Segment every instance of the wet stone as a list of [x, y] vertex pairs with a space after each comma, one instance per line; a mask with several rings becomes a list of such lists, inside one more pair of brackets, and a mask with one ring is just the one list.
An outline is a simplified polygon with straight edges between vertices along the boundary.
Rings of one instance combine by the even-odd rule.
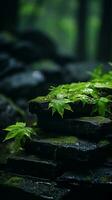
[[109, 119], [104, 117], [98, 116], [94, 117], [82, 117], [78, 119], [72, 120], [70, 120], [71, 133], [73, 130], [75, 134], [75, 135], [80, 138], [86, 138], [90, 140], [101, 140], [103, 138], [108, 138], [109, 134], [110, 136], [112, 132], [112, 120]]
[[75, 187], [83, 185], [84, 187], [84, 185], [88, 186], [90, 185], [95, 186], [96, 184], [96, 187], [101, 187], [102, 185], [102, 188], [107, 186], [112, 189], [112, 168], [100, 167], [102, 168], [97, 168], [92, 170], [92, 169], [87, 170], [87, 168], [84, 172], [84, 169], [81, 173], [81, 170], [77, 170], [69, 172], [64, 173], [62, 176], [57, 179], [57, 183], [58, 181], [61, 185], [65, 185], [70, 186], [75, 188]]
[[[100, 65], [102, 63], [94, 62], [74, 62], [70, 63], [69, 65], [69, 62], [66, 66], [65, 71], [65, 78], [66, 82], [80, 82], [87, 81], [91, 79], [91, 72], [93, 72], [93, 70], [94, 70], [96, 66]], [[109, 72], [107, 71], [111, 70], [111, 66], [109, 64], [105, 63], [103, 63], [103, 71], [105, 72]]]
[[16, 99], [20, 97], [23, 98], [29, 98], [29, 99], [34, 96], [34, 90], [36, 94], [40, 94], [42, 92], [43, 86], [44, 84], [45, 86], [45, 81], [44, 77], [41, 73], [36, 70], [29, 70], [27, 71], [21, 72], [17, 74], [15, 74], [9, 77], [4, 78], [0, 85], [0, 90], [5, 94], [9, 95], [14, 98], [16, 98]]
[[42, 60], [45, 59], [51, 59], [55, 57], [53, 56], [57, 54], [56, 53], [57, 48], [53, 39], [48, 36], [48, 35], [41, 31], [36, 29], [28, 29], [26, 30], [25, 30], [18, 32], [18, 36], [22, 41], [26, 41], [26, 42], [28, 41], [32, 43], [32, 44], [36, 46], [37, 58], [38, 59]]
[[60, 169], [56, 162], [44, 159], [41, 159], [35, 156], [26, 156], [20, 155], [22, 156], [15, 156], [8, 158], [7, 165], [7, 169], [10, 171], [25, 175], [29, 175], [34, 176], [41, 178], [48, 179], [53, 179], [59, 175], [60, 173]]
[[[38, 103], [36, 99], [30, 101], [29, 106], [29, 111], [37, 115], [39, 127], [44, 131], [48, 133], [57, 133], [57, 134], [61, 132], [61, 134], [63, 133], [64, 135], [69, 134], [69, 135], [74, 132], [75, 134], [75, 130], [73, 128], [72, 130], [71, 124], [72, 118], [74, 123], [75, 118], [83, 116], [89, 116], [93, 105], [88, 105], [84, 107], [83, 106], [80, 102], [73, 104], [72, 104], [71, 108], [72, 107], [73, 112], [64, 110], [66, 111], [65, 112], [63, 118], [57, 113], [54, 113], [54, 115], [52, 115], [52, 110], [50, 109], [48, 109], [48, 102], [42, 102], [44, 103], [39, 102]], [[74, 108], [78, 107], [77, 108], [77, 109]], [[44, 124], [43, 122], [44, 120]]]
[[26, 66], [12, 58], [11, 58], [6, 54], [0, 54], [0, 66], [2, 69], [0, 72], [0, 76], [2, 79], [6, 77], [14, 74], [15, 72], [15, 74], [19, 72], [24, 71], [26, 68]]
[[[112, 169], [109, 170], [105, 168], [106, 169], [102, 168], [100, 169], [92, 170], [84, 172], [85, 171], [80, 172], [82, 171], [68, 172], [66, 173], [57, 180], [59, 186], [60, 185], [69, 188], [70, 188], [71, 192], [68, 199], [74, 199], [76, 196], [78, 200], [87, 199], [87, 200], [92, 199], [108, 199], [108, 195], [109, 197], [112, 193], [112, 183], [110, 180], [112, 179], [111, 172], [112, 174]], [[98, 178], [96, 182], [96, 177]]]
[[[63, 197], [67, 197], [66, 196], [70, 191], [70, 189], [67, 189], [62, 187], [58, 187], [58, 186], [55, 182], [51, 182], [37, 179], [38, 178], [28, 177], [26, 175], [26, 177], [13, 174], [9, 173], [4, 173], [6, 174], [2, 174], [0, 178], [0, 185], [6, 187], [6, 191], [8, 190], [7, 188], [9, 188], [13, 190], [13, 194], [17, 189], [20, 189], [20, 196], [23, 200], [24, 194], [25, 192], [30, 198], [27, 199], [36, 199], [38, 198], [40, 200], [61, 200], [65, 198]], [[9, 196], [11, 196], [10, 189], [9, 191]]]
[[37, 53], [35, 45], [34, 46], [31, 42], [25, 41], [20, 41], [22, 42], [18, 41], [20, 42], [16, 43], [12, 51], [12, 54], [16, 59], [25, 63], [29, 63], [28, 64], [33, 62], [37, 60]]
[[[72, 119], [85, 116], [90, 116], [91, 111], [94, 109], [94, 105], [92, 104], [85, 104], [85, 106], [83, 106], [82, 102], [78, 102], [72, 103], [70, 105], [72, 109], [73, 112], [66, 110], [64, 112], [63, 119], [62, 118], [56, 111], [53, 116], [52, 114], [52, 110], [47, 108], [50, 106], [49, 105], [49, 102], [45, 101], [47, 100], [40, 101], [36, 98], [32, 100], [31, 100], [29, 104], [30, 113], [31, 112], [37, 114], [37, 115], [40, 121], [41, 119], [45, 120], [49, 119], [49, 121], [51, 120], [58, 121], [62, 121], [60, 120], [67, 119]], [[96, 113], [95, 114], [96, 116]]]
[[0, 52], [4, 52], [11, 53], [13, 45], [14, 45], [13, 40], [7, 38], [5, 35], [1, 34], [0, 35]]
[[17, 121], [23, 120], [24, 116], [24, 114], [22, 110], [18, 107], [8, 98], [2, 95], [0, 95], [0, 128], [3, 129], [7, 127], [7, 126], [16, 122]]
[[[106, 159], [108, 152], [110, 149], [110, 143], [107, 141], [101, 141], [97, 143], [94, 142], [94, 143], [87, 141], [81, 140], [73, 136], [60, 136], [56, 137], [51, 136], [51, 137], [44, 139], [34, 139], [25, 145], [25, 149], [27, 153], [31, 153], [39, 156], [39, 157], [48, 159], [55, 160], [59, 162], [63, 165], [64, 169], [66, 167], [69, 168], [75, 167], [77, 163], [83, 163], [83, 166], [88, 164], [88, 166], [91, 165], [95, 166], [102, 162]], [[64, 166], [66, 162], [66, 166], [64, 167]], [[72, 162], [72, 166], [71, 164]]]
[[[63, 75], [61, 70], [59, 66], [58, 67], [55, 63], [51, 62], [46, 63], [48, 62], [44, 62], [43, 65], [44, 63], [44, 68], [40, 69], [40, 70], [44, 75], [46, 78], [47, 82], [51, 84], [56, 84], [54, 85], [58, 84], [61, 84], [63, 81]], [[40, 65], [42, 64], [41, 62]], [[52, 68], [51, 66], [52, 64]]]
[[[74, 135], [80, 138], [98, 141], [99, 140], [108, 136], [110, 137], [112, 134], [112, 120], [109, 119], [104, 117], [99, 116], [95, 116], [91, 117], [84, 117], [84, 115], [87, 116], [85, 111], [82, 116], [82, 117], [77, 118], [79, 117], [76, 115], [75, 114], [77, 113], [71, 112], [70, 114], [66, 115], [66, 111], [63, 118], [57, 113], [52, 116], [52, 112], [48, 109], [48, 107], [47, 103], [36, 103], [36, 100], [35, 100], [31, 102], [30, 103], [29, 108], [30, 112], [34, 113], [36, 114], [38, 118], [38, 122], [40, 129], [41, 129], [45, 132], [50, 133], [55, 133], [59, 135], [60, 133], [64, 135]], [[77, 109], [80, 114], [78, 115], [81, 115], [82, 113], [79, 108], [78, 106], [77, 108]], [[90, 109], [88, 109], [88, 112], [90, 112]], [[91, 114], [89, 113], [88, 113], [88, 116]], [[74, 116], [74, 117], [72, 116], [73, 114]]]

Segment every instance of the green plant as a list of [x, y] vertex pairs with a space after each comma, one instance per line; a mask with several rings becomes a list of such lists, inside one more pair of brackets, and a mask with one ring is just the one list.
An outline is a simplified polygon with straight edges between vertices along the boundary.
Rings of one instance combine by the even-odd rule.
[[13, 151], [16, 152], [21, 149], [22, 149], [21, 144], [22, 146], [23, 141], [24, 143], [27, 137], [30, 138], [32, 138], [30, 137], [36, 133], [34, 132], [33, 128], [29, 127], [26, 126], [26, 123], [20, 122], [16, 122], [16, 124], [11, 125], [4, 129], [4, 130], [8, 132], [6, 136], [4, 141], [10, 140], [13, 139], [14, 141], [12, 148]]
[[[36, 99], [36, 101], [43, 102], [48, 102], [49, 106], [48, 107], [52, 109], [52, 113], [58, 112], [61, 116], [62, 118], [64, 114], [65, 109], [66, 110], [72, 111], [71, 107], [71, 103], [80, 102], [85, 106], [87, 104], [92, 104], [94, 105], [94, 109], [92, 112], [92, 113], [96, 112], [97, 113], [101, 116], [105, 116], [109, 111], [110, 113], [109, 106], [109, 105], [111, 101], [111, 95], [109, 96], [105, 96], [105, 97], [100, 93], [99, 88], [108, 87], [110, 87], [110, 85], [104, 85], [103, 83], [91, 82], [84, 82], [80, 83], [75, 83], [62, 85], [55, 88], [52, 88], [49, 94], [45, 97], [40, 97]], [[111, 88], [112, 90], [112, 85]]]
[[100, 79], [100, 78], [103, 74], [103, 67], [104, 66], [100, 65], [98, 66], [91, 72], [88, 73], [91, 75], [91, 79], [93, 80], [94, 79]]
[[77, 102], [81, 102], [84, 106], [87, 104], [91, 104], [95, 105], [92, 107], [94, 107], [90, 114], [96, 113], [98, 115], [103, 116], [103, 117], [108, 115], [111, 114], [110, 105], [112, 101], [112, 70], [107, 73], [103, 74], [102, 66], [100, 65], [92, 72], [91, 77], [92, 75], [92, 80], [88, 82], [83, 82], [75, 83], [60, 85], [56, 87], [52, 87], [51, 86], [50, 91], [47, 96], [42, 97], [38, 97], [32, 101], [41, 102], [48, 102], [48, 108], [53, 110], [52, 111], [52, 115], [56, 112], [58, 112], [59, 113], [61, 117], [63, 117], [65, 109], [66, 110], [72, 111], [71, 104]]

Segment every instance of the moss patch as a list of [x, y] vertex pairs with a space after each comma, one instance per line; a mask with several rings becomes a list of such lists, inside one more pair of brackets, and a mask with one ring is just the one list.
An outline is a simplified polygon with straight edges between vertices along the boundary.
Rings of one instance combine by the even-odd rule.
[[100, 179], [101, 183], [107, 183], [112, 182], [112, 177], [108, 176], [102, 176]]
[[15, 176], [10, 178], [6, 181], [5, 180], [5, 184], [9, 186], [16, 186], [16, 187], [20, 186], [23, 180], [23, 178]]
[[59, 144], [57, 145], [66, 144], [70, 144], [68, 145], [73, 144], [74, 144], [78, 142], [78, 138], [77, 138], [73, 136], [62, 136], [58, 137], [50, 138], [46, 139], [46, 142], [49, 142], [53, 144]]
[[87, 121], [95, 124], [100, 126], [100, 125], [111, 122], [111, 120], [107, 118], [100, 116], [97, 116], [93, 117], [82, 117], [81, 116], [80, 121]]
[[107, 140], [101, 140], [98, 144], [98, 145], [103, 146], [110, 144], [111, 143]]

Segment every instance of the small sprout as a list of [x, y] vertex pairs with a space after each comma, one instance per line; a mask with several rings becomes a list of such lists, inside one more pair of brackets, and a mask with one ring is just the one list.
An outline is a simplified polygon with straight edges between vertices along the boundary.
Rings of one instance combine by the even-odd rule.
[[5, 138], [4, 141], [5, 141], [9, 140], [14, 139], [14, 142], [12, 147], [14, 152], [16, 152], [20, 150], [21, 148], [22, 150], [21, 144], [22, 146], [22, 142], [25, 142], [26, 138], [32, 138], [30, 137], [36, 133], [34, 132], [33, 128], [29, 127], [26, 126], [26, 123], [20, 122], [16, 122], [16, 124], [11, 125], [4, 129], [4, 130], [8, 132], [8, 133]]
[[103, 73], [103, 69], [102, 71], [103, 66], [101, 65], [97, 66], [93, 71], [94, 72], [89, 72], [89, 73], [91, 76], [92, 80], [101, 78], [101, 77]]

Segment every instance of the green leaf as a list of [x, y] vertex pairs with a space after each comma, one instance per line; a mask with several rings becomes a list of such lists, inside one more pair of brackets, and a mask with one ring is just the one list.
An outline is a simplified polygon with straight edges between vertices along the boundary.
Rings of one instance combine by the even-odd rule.
[[94, 72], [90, 72], [90, 73], [92, 80], [101, 78], [103, 70], [102, 71], [103, 66], [101, 65], [97, 66], [93, 71]]
[[98, 111], [99, 115], [104, 116], [105, 116], [106, 112], [108, 111], [107, 106], [110, 101], [108, 101], [110, 100], [104, 97], [100, 97], [102, 98], [99, 98], [97, 103], [98, 109]]
[[53, 114], [57, 111], [61, 116], [62, 118], [63, 116], [65, 108], [67, 110], [71, 110], [72, 112], [72, 110], [69, 104], [67, 103], [70, 103], [70, 100], [66, 99], [60, 99], [62, 98], [58, 99], [53, 99], [49, 104], [49, 108], [52, 108], [52, 112]]
[[17, 133], [15, 132], [9, 132], [5, 138], [4, 141], [11, 139], [16, 137]]
[[4, 129], [4, 130], [8, 132], [4, 140], [4, 141], [12, 139], [14, 139], [14, 143], [13, 148], [14, 146], [16, 151], [18, 148], [18, 151], [21, 147], [21, 143], [23, 140], [24, 142], [26, 137], [31, 138], [32, 135], [35, 134], [33, 128], [29, 127], [26, 126], [26, 123], [20, 122], [16, 122], [16, 124], [8, 126], [8, 127]]

